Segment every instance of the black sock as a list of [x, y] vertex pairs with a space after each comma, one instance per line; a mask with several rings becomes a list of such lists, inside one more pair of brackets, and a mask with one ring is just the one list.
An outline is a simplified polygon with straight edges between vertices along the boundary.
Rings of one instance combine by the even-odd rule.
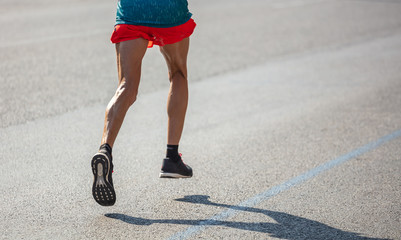
[[112, 153], [112, 149], [110, 145], [106, 143], [104, 144], [102, 144], [99, 149], [99, 153], [100, 152], [106, 151], [111, 157]]
[[175, 161], [178, 161], [180, 157], [178, 151], [178, 145], [167, 145], [166, 157], [171, 159]]

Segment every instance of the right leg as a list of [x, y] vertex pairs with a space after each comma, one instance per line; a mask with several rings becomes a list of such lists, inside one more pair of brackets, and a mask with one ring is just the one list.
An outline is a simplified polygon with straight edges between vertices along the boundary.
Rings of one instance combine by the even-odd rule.
[[137, 94], [140, 78], [142, 60], [147, 48], [148, 41], [144, 39], [140, 38], [134, 40], [126, 41], [116, 44], [117, 60], [119, 80], [117, 91], [109, 103], [106, 110], [104, 128], [101, 147], [98, 153], [96, 153], [92, 159], [91, 165], [94, 176], [94, 180], [92, 189], [92, 193], [95, 201], [104, 206], [109, 206], [114, 205], [116, 198], [112, 178], [113, 165], [112, 160], [111, 150], [127, 111], [131, 105], [135, 102]]
[[126, 41], [116, 44], [117, 62], [118, 67], [119, 83], [116, 93], [110, 101], [106, 109], [104, 127], [101, 144], [108, 144], [113, 147], [116, 138], [122, 124], [127, 111], [131, 105], [135, 102], [138, 90], [140, 80], [142, 60], [147, 48], [148, 41], [142, 38]]
[[182, 178], [193, 177], [192, 169], [182, 161], [180, 154], [178, 152], [178, 147], [183, 129], [187, 106], [188, 100], [187, 64], [187, 56], [189, 48], [189, 38], [185, 38], [179, 42], [172, 44], [170, 44], [160, 47], [161, 52], [166, 60], [169, 72], [170, 88], [167, 103], [168, 122], [167, 135], [167, 146], [166, 157], [163, 161], [161, 172], [159, 176], [162, 178]]

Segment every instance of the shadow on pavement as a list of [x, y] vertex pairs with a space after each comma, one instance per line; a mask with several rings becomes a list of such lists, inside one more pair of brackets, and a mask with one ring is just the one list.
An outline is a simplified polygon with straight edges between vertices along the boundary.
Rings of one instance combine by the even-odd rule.
[[315, 221], [281, 212], [271, 211], [262, 209], [215, 203], [209, 200], [209, 196], [203, 195], [191, 195], [175, 200], [177, 201], [215, 206], [233, 209], [237, 211], [244, 211], [263, 214], [275, 220], [277, 223], [263, 222], [256, 222], [252, 223], [246, 222], [221, 221], [217, 220], [192, 220], [170, 219], [147, 219], [129, 216], [124, 214], [114, 213], [105, 214], [106, 217], [117, 219], [130, 224], [139, 225], [150, 225], [155, 223], [164, 224], [200, 225], [204, 225], [215, 226], [213, 225], [223, 226], [250, 231], [260, 232], [270, 234], [268, 236], [285, 239], [305, 239], [316, 240], [339, 239], [346, 240], [350, 239], [361, 240], [386, 240], [384, 239], [364, 237], [357, 233], [343, 231]]

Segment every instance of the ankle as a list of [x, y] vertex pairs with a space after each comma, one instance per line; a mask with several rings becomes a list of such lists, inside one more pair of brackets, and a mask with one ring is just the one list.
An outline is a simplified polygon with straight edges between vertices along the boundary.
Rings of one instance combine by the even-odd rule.
[[180, 158], [180, 154], [179, 156], [178, 149], [179, 145], [172, 145], [168, 144], [167, 147], [166, 153], [166, 157], [174, 161], [178, 161]]
[[108, 153], [111, 157], [112, 153], [112, 147], [107, 143], [105, 143], [101, 145], [99, 149], [99, 152]]

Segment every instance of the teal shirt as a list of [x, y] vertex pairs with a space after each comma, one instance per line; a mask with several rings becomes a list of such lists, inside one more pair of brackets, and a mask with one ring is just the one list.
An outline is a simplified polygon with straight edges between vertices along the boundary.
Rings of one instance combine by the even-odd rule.
[[171, 27], [180, 25], [186, 22], [190, 19], [192, 15], [188, 9], [188, 4], [187, 0], [119, 0], [117, 7], [116, 24], [128, 24], [162, 28], [165, 27]]

